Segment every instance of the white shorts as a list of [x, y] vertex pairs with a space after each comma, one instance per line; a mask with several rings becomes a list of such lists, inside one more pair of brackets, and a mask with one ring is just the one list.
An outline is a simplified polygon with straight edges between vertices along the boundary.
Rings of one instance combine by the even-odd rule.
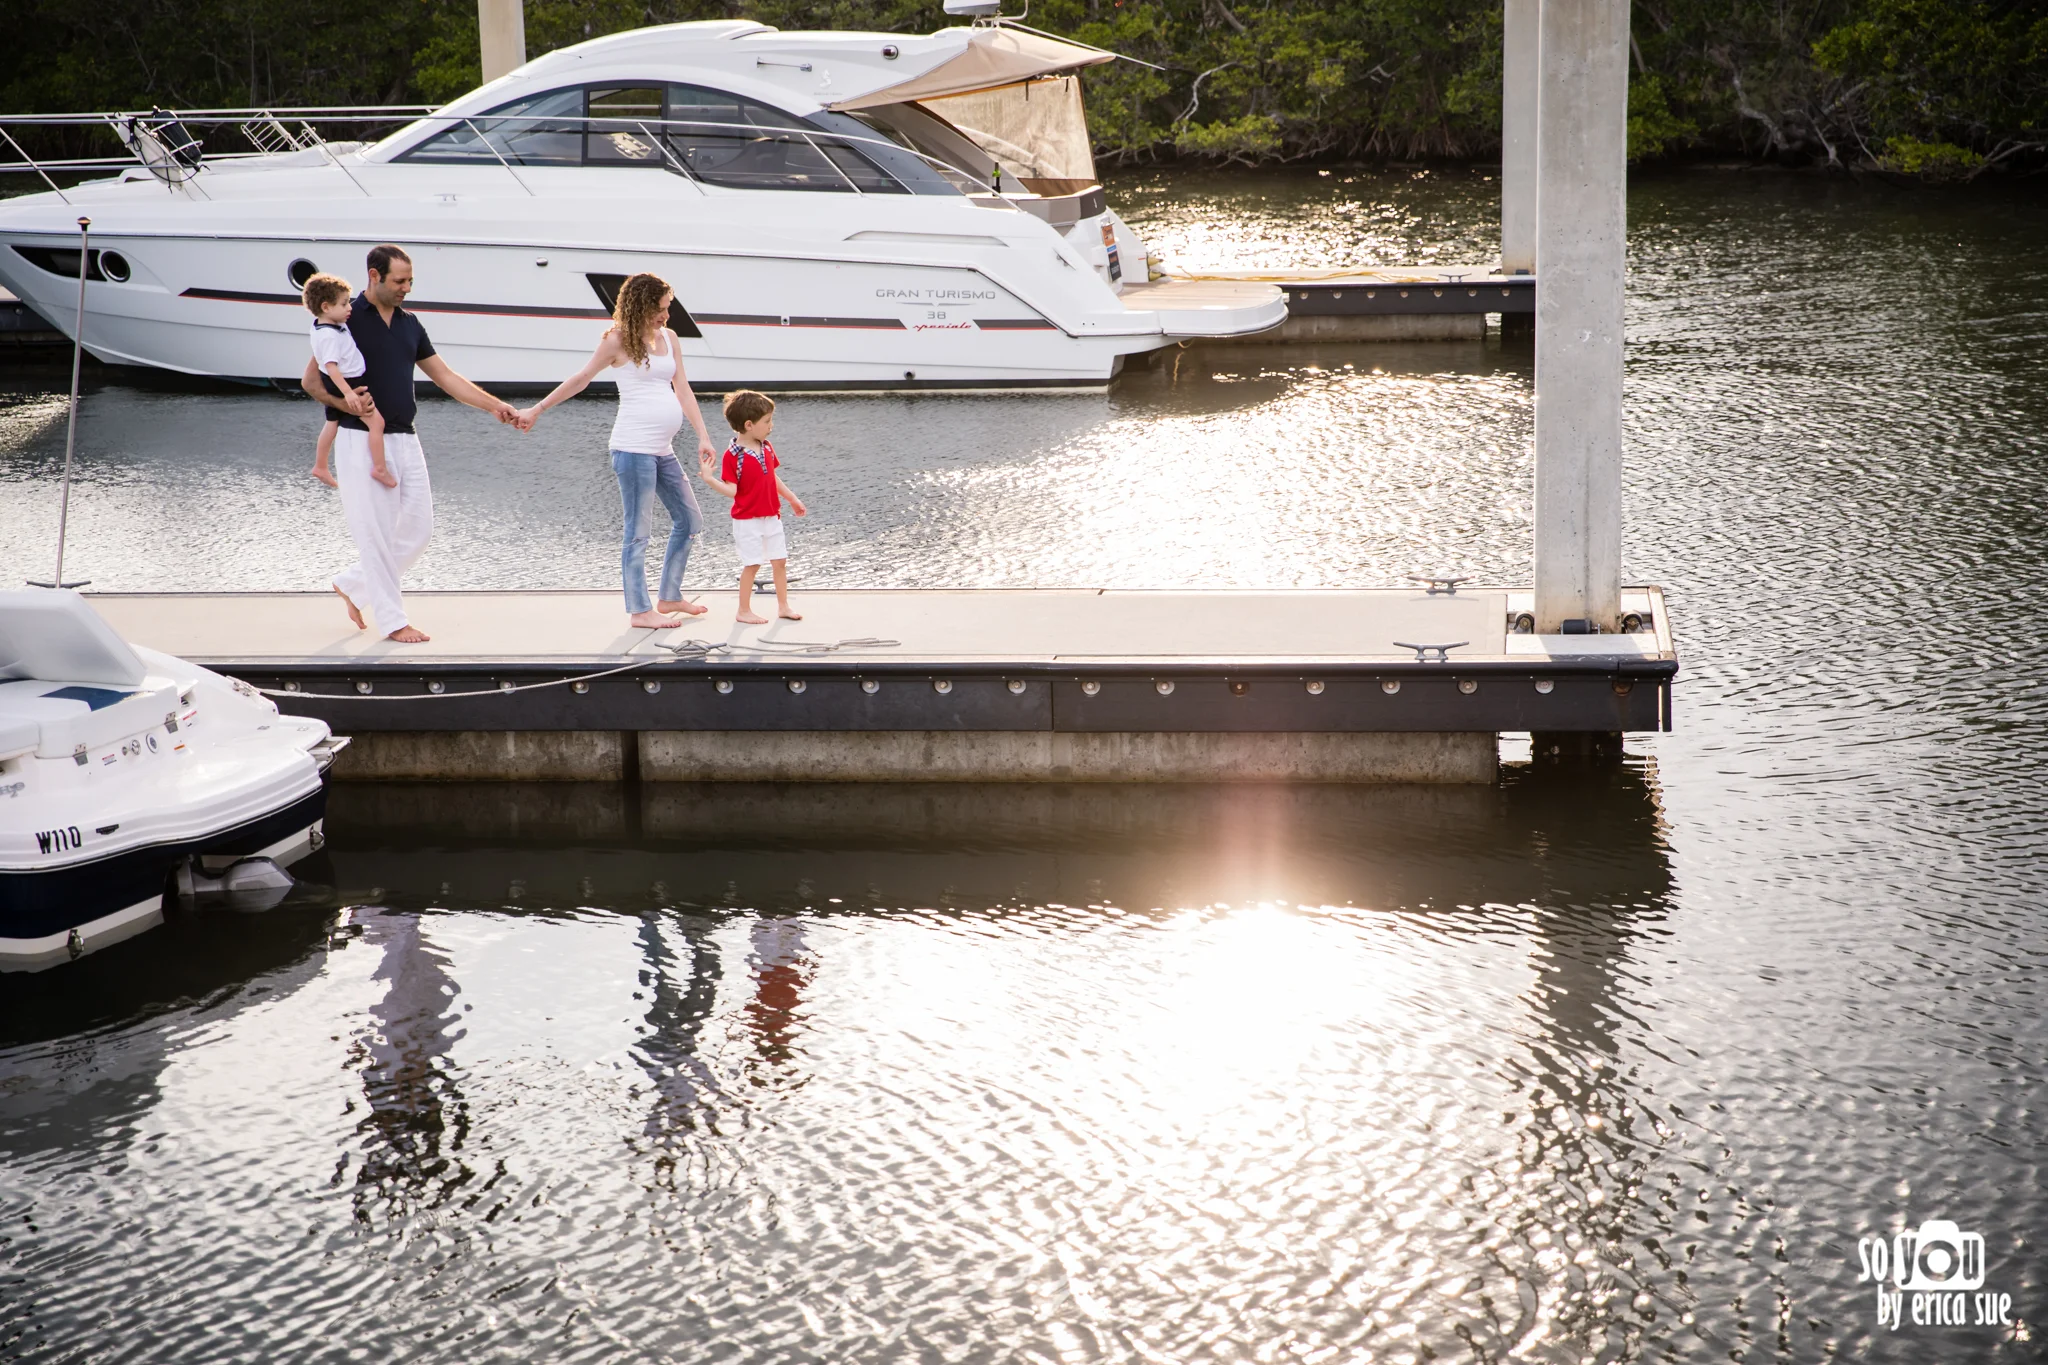
[[736, 548], [742, 565], [760, 565], [787, 558], [788, 553], [784, 526], [779, 516], [746, 519], [733, 519], [731, 523]]

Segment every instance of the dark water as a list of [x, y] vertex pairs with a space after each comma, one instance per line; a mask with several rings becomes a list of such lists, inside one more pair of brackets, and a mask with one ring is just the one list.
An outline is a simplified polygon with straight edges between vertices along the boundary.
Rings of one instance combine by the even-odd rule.
[[[328, 850], [299, 902], [260, 917], [206, 911], [62, 972], [0, 979], [0, 1360], [1190, 1361], [2039, 1360], [2048, 1300], [2043, 1152], [2048, 775], [2036, 592], [2048, 504], [2048, 279], [2039, 191], [1910, 192], [1874, 184], [1697, 173], [1642, 181], [1632, 191], [1628, 574], [1671, 591], [1684, 659], [1676, 733], [1636, 739], [1615, 772], [1509, 768], [1490, 789], [337, 788]], [[1445, 564], [1512, 581], [1527, 577], [1530, 357], [1499, 345], [1191, 351], [1096, 398], [792, 400], [778, 421], [796, 484], [820, 509], [792, 551], [812, 583], [1355, 583]], [[341, 547], [333, 509], [302, 476], [303, 405], [101, 385], [89, 401], [77, 553], [100, 587], [310, 586]], [[1134, 176], [1116, 196], [1187, 267], [1482, 256], [1492, 184], [1472, 175]], [[422, 582], [605, 585], [612, 550], [603, 404], [580, 404], [521, 444], [447, 407], [427, 413], [443, 523]], [[1980, 1234], [2009, 1326], [1881, 1325], [1856, 1242], [1937, 1218]], [[0, 566], [41, 570], [60, 430], [47, 376], [14, 374], [0, 436]], [[710, 542], [693, 577], [722, 579], [729, 551]]]

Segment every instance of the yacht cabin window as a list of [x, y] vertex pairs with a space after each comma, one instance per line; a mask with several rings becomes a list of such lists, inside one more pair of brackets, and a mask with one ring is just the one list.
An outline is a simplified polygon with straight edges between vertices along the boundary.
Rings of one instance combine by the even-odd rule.
[[709, 183], [744, 188], [904, 194], [905, 188], [844, 141], [793, 115], [742, 97], [694, 85], [673, 84], [668, 87], [668, 135], [671, 148], [692, 174]]
[[[576, 87], [529, 96], [448, 126], [401, 156], [401, 161], [440, 164], [510, 163], [515, 166], [603, 165], [681, 168], [706, 183], [736, 188], [906, 194], [908, 189], [845, 141], [816, 124], [761, 103], [696, 85]], [[850, 131], [873, 136], [855, 124]]]
[[585, 92], [581, 87], [527, 97], [460, 121], [449, 121], [444, 129], [401, 156], [402, 161], [442, 164], [498, 163], [500, 158], [516, 166], [581, 165], [583, 160]]
[[660, 165], [663, 161], [661, 150], [654, 140], [660, 136], [663, 113], [663, 93], [659, 85], [635, 88], [591, 88], [588, 93], [589, 124], [584, 153], [588, 164], [621, 165]]

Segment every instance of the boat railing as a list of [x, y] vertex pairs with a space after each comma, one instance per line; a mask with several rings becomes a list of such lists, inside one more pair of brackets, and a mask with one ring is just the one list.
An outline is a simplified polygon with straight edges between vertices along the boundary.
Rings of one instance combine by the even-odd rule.
[[[191, 186], [208, 163], [246, 161], [317, 150], [369, 195], [342, 157], [362, 149], [359, 142], [333, 143], [321, 135], [320, 126], [439, 123], [467, 126], [483, 149], [531, 196], [536, 193], [519, 171], [563, 163], [553, 160], [527, 160], [514, 148], [510, 156], [492, 135], [507, 125], [538, 125], [548, 132], [622, 134], [637, 130], [669, 170], [700, 186], [719, 183], [717, 177], [689, 164], [676, 145], [687, 133], [751, 143], [805, 143], [857, 194], [869, 193], [824, 146], [866, 147], [919, 159], [964, 193], [992, 197], [1016, 208], [1019, 196], [1002, 188], [1000, 181], [893, 138], [846, 133], [798, 123], [781, 126], [711, 120], [550, 114], [449, 113], [435, 106], [328, 107], [134, 111], [46, 115], [0, 115], [0, 137], [19, 159], [0, 162], [0, 172], [35, 173], [68, 204], [55, 175], [129, 170], [139, 165], [172, 188]], [[128, 150], [128, 156], [36, 158], [14, 137], [14, 128], [107, 127]], [[253, 149], [245, 152], [208, 152], [195, 129], [236, 128]], [[886, 176], [889, 170], [870, 156], [862, 158]]]

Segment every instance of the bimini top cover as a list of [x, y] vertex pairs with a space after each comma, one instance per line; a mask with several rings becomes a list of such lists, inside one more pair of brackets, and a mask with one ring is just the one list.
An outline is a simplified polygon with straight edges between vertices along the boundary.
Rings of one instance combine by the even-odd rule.
[[827, 105], [828, 109], [844, 111], [974, 92], [1115, 60], [1113, 53], [1001, 26], [969, 29], [965, 47], [958, 55], [907, 81]]
[[143, 683], [146, 669], [136, 654], [75, 591], [42, 589], [0, 592], [0, 680], [32, 679], [135, 688]]

